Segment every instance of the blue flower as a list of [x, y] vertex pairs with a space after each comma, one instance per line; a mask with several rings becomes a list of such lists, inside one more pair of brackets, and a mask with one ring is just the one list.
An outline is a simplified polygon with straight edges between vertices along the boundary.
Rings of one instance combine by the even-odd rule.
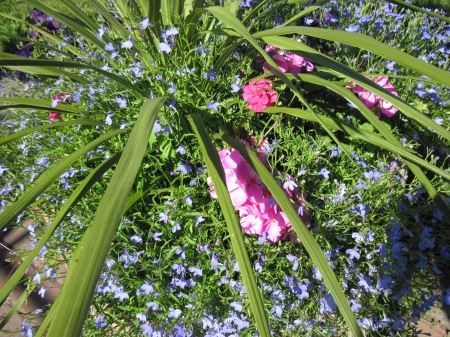
[[172, 44], [169, 44], [165, 42], [160, 42], [162, 43], [159, 43], [158, 47], [159, 47], [158, 51], [161, 52], [166, 52], [164, 53], [168, 54], [170, 53], [173, 46]]
[[177, 167], [177, 171], [181, 172], [186, 175], [187, 174], [193, 171], [188, 162], [189, 161], [183, 161], [182, 164], [181, 164]]
[[212, 81], [216, 78], [217, 74], [212, 67], [210, 71], [209, 71], [204, 74], [204, 78], [209, 80]]
[[322, 168], [317, 174], [318, 175], [322, 175], [325, 179], [329, 179], [330, 170], [329, 172], [326, 168]]
[[197, 226], [202, 222], [206, 220], [201, 216], [195, 216], [196, 226]]
[[182, 313], [181, 310], [172, 308], [169, 308], [168, 318], [178, 318], [181, 314]]
[[103, 319], [104, 319], [104, 316], [98, 316], [100, 317], [96, 317], [94, 320], [95, 326], [96, 324], [96, 329], [98, 329], [103, 328], [107, 326], [107, 322], [106, 324]]
[[331, 151], [330, 158], [338, 156], [341, 154], [341, 150], [340, 149], [336, 147], [336, 148], [331, 149]]
[[149, 19], [148, 18], [144, 18], [140, 23], [140, 25], [142, 29], [146, 29], [148, 27], [153, 27], [154, 25], [150, 23]]
[[285, 184], [284, 182], [283, 187], [286, 191], [288, 189], [292, 191], [298, 186], [293, 179], [289, 176], [287, 176], [286, 179]]
[[212, 101], [207, 104], [207, 108], [210, 109], [217, 111], [218, 111], [218, 106], [219, 108], [220, 104], [219, 102], [214, 102]]
[[163, 223], [167, 224], [169, 216], [169, 212], [167, 211], [163, 211], [165, 212], [161, 212], [159, 215], [160, 219], [158, 220], [165, 222]]
[[361, 203], [358, 203], [356, 206], [352, 205], [351, 210], [351, 212], [359, 215], [363, 218], [364, 221], [366, 215], [367, 215], [369, 211], [369, 207]]
[[360, 256], [360, 253], [357, 251], [359, 250], [357, 246], [356, 245], [354, 249], [347, 249], [346, 252], [349, 256], [350, 261], [351, 260], [355, 258], [359, 260]]
[[121, 43], [121, 47], [127, 49], [131, 49], [132, 45], [133, 47], [133, 42], [130, 38], [130, 36], [128, 40]]

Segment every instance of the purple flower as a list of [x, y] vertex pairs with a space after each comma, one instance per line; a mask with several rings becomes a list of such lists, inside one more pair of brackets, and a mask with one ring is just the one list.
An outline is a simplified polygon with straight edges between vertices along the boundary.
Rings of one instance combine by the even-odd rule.
[[291, 262], [294, 262], [294, 264], [292, 268], [292, 270], [296, 271], [297, 270], [299, 266], [298, 257], [288, 254], [286, 257], [287, 260]]
[[322, 168], [317, 174], [318, 175], [322, 175], [325, 179], [329, 179], [330, 170], [329, 172], [326, 168]]
[[161, 42], [160, 44], [159, 42], [159, 47], [158, 51], [160, 52], [164, 52], [168, 54], [170, 53], [173, 45], [169, 44], [165, 42]]
[[143, 330], [143, 335], [147, 335], [149, 337], [153, 336], [153, 329], [152, 325], [148, 324], [144, 324], [139, 327]]
[[217, 111], [218, 111], [218, 106], [219, 108], [220, 104], [219, 102], [210, 102], [207, 104], [207, 108], [210, 109]]
[[41, 287], [38, 293], [41, 297], [42, 298], [44, 298], [45, 292], [50, 288], [48, 287]]
[[169, 311], [168, 318], [178, 318], [181, 314], [182, 313], [181, 310], [172, 308], [169, 308]]
[[106, 324], [103, 319], [105, 318], [102, 316], [98, 316], [100, 317], [96, 317], [94, 320], [95, 326], [96, 324], [96, 329], [98, 329], [103, 328], [107, 326], [107, 322]]
[[144, 18], [140, 23], [140, 25], [142, 29], [146, 29], [148, 27], [153, 27], [154, 25], [150, 23], [149, 19], [148, 18]]
[[145, 323], [147, 320], [145, 313], [138, 313], [137, 315], [136, 313], [136, 317], [141, 323]]
[[217, 73], [213, 70], [215, 69], [211, 68], [212, 69], [204, 74], [204, 78], [209, 79], [207, 80], [213, 81], [217, 75]]
[[330, 158], [338, 156], [341, 154], [341, 150], [340, 149], [336, 147], [336, 148], [331, 149], [331, 151]]
[[360, 28], [359, 25], [354, 24], [350, 24], [349, 27], [345, 28], [345, 31], [350, 32], [359, 32]]
[[177, 167], [177, 171], [181, 172], [186, 175], [187, 174], [191, 172], [192, 172], [192, 168], [190, 166], [188, 161], [182, 161], [184, 162]]
[[167, 224], [169, 217], [169, 211], [164, 211], [159, 214], [159, 221], [161, 221], [165, 223], [166, 224]]
[[359, 215], [363, 218], [364, 221], [366, 215], [367, 215], [369, 211], [369, 207], [361, 203], [358, 203], [355, 208], [354, 204], [351, 209], [351, 212]]
[[242, 87], [235, 83], [234, 83], [232, 84], [231, 85], [231, 93], [236, 93], [240, 91]]
[[356, 245], [354, 249], [347, 249], [346, 252], [349, 256], [349, 259], [352, 260], [355, 258], [359, 260], [360, 256], [360, 253], [357, 251], [359, 250], [357, 246]]
[[286, 179], [285, 184], [284, 182], [283, 187], [286, 191], [288, 189], [292, 191], [298, 186], [293, 179], [289, 176], [287, 176]]
[[105, 46], [105, 50], [107, 51], [111, 51], [111, 52], [115, 51], [115, 49], [112, 43], [110, 42], [108, 42]]
[[116, 290], [114, 298], [120, 298], [118, 299], [122, 302], [124, 301], [122, 300], [129, 299], [129, 295], [124, 291], [123, 287], [120, 287]]
[[164, 235], [163, 234], [162, 232], [159, 232], [155, 233], [151, 233], [151, 235], [155, 241], [159, 241], [161, 240], [160, 236]]
[[154, 290], [152, 285], [153, 283], [153, 281], [147, 282], [146, 280], [144, 283], [135, 294], [139, 296], [142, 292], [145, 292], [146, 295], [150, 295]]
[[131, 39], [129, 38], [128, 40], [121, 43], [121, 47], [127, 49], [131, 49], [131, 48], [133, 45], [133, 43]]
[[120, 108], [126, 108], [126, 103], [127, 105], [126, 98], [117, 97], [116, 100], [116, 101], [119, 105]]

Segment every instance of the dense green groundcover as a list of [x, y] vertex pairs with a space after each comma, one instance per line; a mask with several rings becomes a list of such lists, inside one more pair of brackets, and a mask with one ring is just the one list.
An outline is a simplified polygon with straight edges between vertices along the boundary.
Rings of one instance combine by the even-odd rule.
[[[234, 41], [228, 25], [207, 12], [198, 13], [199, 34], [190, 35], [187, 18], [151, 27], [152, 17], [125, 17], [116, 0], [107, 8], [130, 33], [128, 40], [98, 9], [89, 11], [100, 28], [92, 34], [99, 45], [92, 43], [85, 33], [62, 26], [53, 34], [63, 40], [57, 43], [37, 37], [29, 40], [52, 45], [52, 50], [36, 43], [30, 51], [32, 58], [84, 62], [117, 75], [117, 82], [92, 69], [64, 69], [82, 78], [29, 76], [25, 70], [4, 73], [3, 83], [20, 80], [18, 90], [4, 98], [6, 103], [36, 104], [25, 100], [14, 102], [10, 97], [42, 99], [45, 109], [23, 109], [24, 105], [9, 109], [0, 126], [1, 137], [36, 126], [48, 124], [49, 112], [58, 111], [63, 121], [79, 121], [81, 125], [45, 128], [3, 145], [0, 161], [0, 212], [19, 199], [69, 155], [115, 130], [118, 134], [77, 157], [7, 228], [19, 227], [24, 219], [31, 218], [35, 224], [29, 228], [35, 244], [76, 189], [94, 169], [99, 169], [98, 180], [69, 211], [37, 257], [45, 264], [39, 275], [23, 281], [45, 298], [44, 279], [59, 279], [58, 267], [71, 261], [72, 255], [92, 223], [126, 143], [131, 138], [125, 129], [135, 125], [142, 103], [151, 97], [168, 96], [158, 114], [145, 153], [123, 210], [121, 220], [97, 284], [82, 335], [89, 336], [250, 336], [257, 334], [248, 296], [219, 202], [211, 197], [205, 156], [187, 116], [192, 113], [200, 114], [217, 150], [229, 148], [216, 134], [224, 133], [249, 143], [267, 158], [267, 166], [281, 187], [294, 180], [306, 202], [297, 212], [307, 214], [306, 226], [323, 251], [364, 334], [372, 336], [413, 336], [417, 320], [438, 300], [450, 305], [449, 269], [450, 236], [443, 212], [432, 200], [418, 177], [410, 171], [404, 158], [366, 140], [357, 133], [349, 137], [328, 123], [331, 118], [345, 126], [373, 134], [375, 128], [356, 107], [340, 94], [309, 81], [305, 69], [294, 83], [298, 91], [332, 131], [333, 138], [314, 118], [297, 118], [291, 109], [307, 109], [275, 74], [264, 72], [262, 56], [246, 41], [227, 53]], [[243, 235], [272, 335], [295, 336], [347, 336], [348, 327], [301, 240], [280, 240], [271, 244], [264, 235]], [[450, 25], [436, 18], [384, 2], [358, 1], [331, 1], [294, 22], [298, 25], [362, 33], [448, 72]], [[388, 76], [399, 97], [448, 131], [449, 88], [396, 62], [349, 45], [298, 34], [288, 35], [369, 77]], [[448, 173], [449, 140], [400, 111], [390, 118], [382, 114], [379, 120], [409, 151]], [[306, 7], [302, 2], [284, 8], [279, 1], [250, 1], [225, 1], [252, 33], [279, 26]], [[249, 110], [241, 93], [250, 80], [264, 77], [270, 79], [279, 98], [274, 106], [259, 114]], [[450, 200], [448, 180], [430, 170], [423, 170], [448, 206]], [[313, 73], [343, 87], [350, 81], [315, 61]], [[68, 93], [72, 99], [50, 106], [53, 94]], [[38, 328], [25, 321], [22, 328], [25, 335], [34, 337]], [[102, 164], [109, 158], [109, 167], [102, 173]], [[209, 5], [221, 5], [223, 1], [207, 1]], [[127, 87], [118, 83], [122, 79], [132, 83]], [[34, 12], [32, 19], [38, 22], [41, 14]], [[87, 118], [98, 123], [82, 125]], [[50, 312], [46, 306], [38, 316]]]

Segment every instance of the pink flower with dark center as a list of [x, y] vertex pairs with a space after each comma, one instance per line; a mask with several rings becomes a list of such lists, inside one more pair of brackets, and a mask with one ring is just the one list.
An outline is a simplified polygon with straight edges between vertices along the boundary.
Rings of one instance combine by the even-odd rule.
[[267, 79], [263, 78], [256, 81], [252, 80], [248, 85], [244, 86], [244, 90], [243, 97], [248, 103], [248, 108], [256, 112], [260, 112], [270, 106], [273, 106], [278, 97], [276, 93], [273, 90], [272, 84]]

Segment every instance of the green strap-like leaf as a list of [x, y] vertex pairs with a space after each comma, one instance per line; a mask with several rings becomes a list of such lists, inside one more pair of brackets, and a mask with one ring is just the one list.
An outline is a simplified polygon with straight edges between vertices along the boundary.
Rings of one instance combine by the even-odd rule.
[[19, 59], [15, 58], [0, 58], [0, 66], [8, 67], [25, 66], [34, 67], [51, 66], [58, 75], [64, 75], [65, 72], [55, 67], [78, 68], [85, 69], [91, 69], [113, 80], [127, 88], [131, 90], [136, 96], [141, 97], [148, 97], [145, 93], [130, 82], [124, 79], [119, 76], [103, 70], [91, 65], [72, 62], [35, 59], [27, 59], [23, 58]]
[[260, 160], [255, 152], [245, 147], [242, 143], [227, 135], [222, 135], [221, 138], [231, 146], [237, 150], [253, 168], [271, 193], [285, 214], [301, 241], [323, 278], [325, 285], [329, 288], [331, 293], [339, 308], [341, 313], [354, 336], [362, 337], [363, 335], [342, 289], [322, 250], [310, 232], [301, 220], [291, 204], [285, 193], [276, 182], [271, 174]]
[[99, 27], [99, 23], [94, 20], [88, 16], [85, 12], [78, 7], [76, 3], [71, 0], [60, 0], [61, 3], [65, 6], [69, 8], [77, 17], [79, 19], [91, 29], [91, 31], [97, 31]]
[[78, 159], [86, 154], [90, 150], [94, 149], [105, 141], [115, 136], [129, 131], [129, 129], [124, 129], [118, 130], [111, 131], [99, 137], [90, 143], [66, 157], [65, 157], [56, 164], [49, 170], [45, 172], [35, 181], [33, 186], [29, 187], [19, 198], [17, 201], [10, 205], [5, 206], [3, 211], [0, 215], [0, 230], [6, 227], [12, 221], [57, 179], [59, 178], [62, 173], [66, 170]]
[[450, 18], [444, 16], [427, 10], [421, 8], [409, 3], [399, 0], [385, 0], [388, 2], [392, 3], [418, 11], [422, 13], [424, 13], [428, 15], [433, 16], [447, 23], [450, 23]]
[[37, 0], [24, 0], [44, 13], [48, 14], [53, 18], [64, 24], [68, 27], [74, 30], [83, 36], [86, 40], [95, 45], [102, 50], [104, 51], [105, 43], [99, 40], [95, 35], [97, 32], [93, 33], [92, 31], [63, 14], [59, 12], [44, 4]]
[[[323, 116], [321, 118], [329, 127], [337, 129], [355, 137], [398, 154], [406, 159], [405, 161], [412, 172], [428, 192], [429, 196], [443, 213], [448, 223], [450, 223], [450, 211], [448, 206], [422, 170], [417, 166], [414, 163], [430, 169], [440, 175], [440, 169], [429, 166], [431, 164], [401, 148], [395, 145], [396, 143], [395, 137], [392, 141], [387, 141], [376, 135], [365, 130], [362, 130], [355, 127], [342, 121]], [[316, 117], [311, 113], [307, 111], [299, 109], [275, 107], [270, 107], [264, 110], [265, 113], [275, 113], [280, 112], [285, 113], [315, 122], [317, 122]]]
[[71, 79], [83, 84], [89, 84], [89, 82], [84, 78], [76, 74], [70, 73], [61, 69], [59, 69], [47, 66], [38, 66], [30, 67], [26, 65], [26, 64], [30, 59], [21, 56], [5, 53], [0, 52], [0, 63], [2, 59], [16, 59], [22, 61], [25, 65], [22, 65], [10, 67], [12, 70], [16, 70], [28, 73], [34, 75], [39, 75], [50, 76], [55, 77], [64, 76]]
[[[319, 63], [329, 68], [353, 81], [366, 89], [371, 91], [383, 99], [392, 104], [408, 117], [415, 120], [419, 123], [426, 127], [436, 131], [442, 136], [449, 140], [450, 140], [450, 132], [426, 116], [415, 109], [398, 97], [389, 92], [364, 76], [355, 71], [303, 44], [291, 39], [285, 37], [277, 36], [275, 37], [266, 37], [262, 38], [265, 42], [295, 53], [311, 61]], [[439, 81], [436, 77], [435, 81]]]
[[22, 37], [17, 35], [7, 33], [7, 32], [0, 31], [0, 35], [2, 35], [10, 38], [14, 40], [17, 40], [24, 41], [28, 44], [34, 47], [37, 46], [41, 47], [46, 50], [51, 50], [63, 55], [69, 58], [73, 58], [74, 55], [71, 55], [71, 54], [57, 48], [50, 46], [49, 44], [36, 42], [37, 41], [29, 42], [30, 38], [26, 37]]
[[121, 153], [118, 153], [111, 157], [92, 171], [79, 185], [73, 192], [69, 198], [64, 203], [61, 209], [52, 220], [51, 225], [45, 229], [44, 233], [37, 244], [24, 260], [20, 264], [19, 266], [13, 274], [2, 287], [0, 290], [0, 304], [1, 306], [13, 289], [18, 284], [28, 268], [33, 262], [35, 258], [39, 253], [41, 249], [47, 242], [68, 212], [90, 189], [93, 185], [103, 177], [105, 172], [109, 169], [119, 160]]
[[[289, 87], [292, 92], [299, 100], [302, 103], [307, 107], [307, 109], [315, 114], [314, 110], [312, 108], [297, 89], [295, 85], [290, 81], [286, 74], [282, 72], [274, 60], [262, 49], [243, 24], [231, 13], [223, 8], [215, 6], [207, 8], [211, 13], [233, 29], [244, 38], [248, 40], [252, 44], [255, 49], [259, 51], [266, 61], [271, 67], [279, 78]], [[323, 128], [345, 154], [349, 157], [351, 157], [347, 150], [340, 142], [337, 138], [320, 119], [319, 115], [316, 115], [318, 121]]]
[[146, 100], [141, 108], [139, 116], [127, 142], [120, 160], [96, 212], [95, 217], [90, 227], [86, 232], [74, 253], [69, 267], [67, 279], [60, 294], [60, 306], [51, 323], [47, 335], [49, 337], [76, 337], [80, 336], [92, 299], [97, 282], [118, 226], [122, 216], [122, 212], [131, 189], [147, 146], [148, 140], [158, 113], [167, 97]]
[[73, 125], [81, 125], [98, 126], [105, 125], [105, 123], [100, 121], [80, 119], [78, 120], [73, 120], [53, 123], [39, 126], [31, 128], [8, 135], [0, 138], [0, 145], [3, 145], [38, 131], [44, 130], [55, 127], [59, 127]]
[[[324, 4], [328, 3], [331, 0], [318, 0], [320, 1], [316, 1], [313, 5], [307, 7], [299, 13], [292, 17], [279, 27], [283, 27], [295, 22], [296, 21], [301, 18], [314, 11], [321, 8]], [[288, 0], [288, 3], [295, 3], [301, 1], [299, 0]]]
[[223, 168], [217, 151], [210, 139], [203, 125], [200, 115], [196, 114], [188, 115], [189, 121], [199, 141], [201, 151], [210, 175], [225, 219], [232, 243], [233, 250], [235, 254], [249, 299], [251, 308], [255, 319], [259, 335], [270, 337], [270, 332], [268, 322], [264, 310], [264, 306], [254, 277], [252, 265], [249, 259], [242, 234], [242, 230], [237, 219], [235, 210], [232, 204], [225, 181], [225, 173]]
[[31, 289], [25, 289], [17, 300], [8, 313], [2, 320], [0, 323], [0, 331], [1, 331], [18, 310], [28, 297], [31, 292], [35, 287], [35, 285], [33, 285], [32, 287], [31, 285]]
[[[15, 98], [0, 97], [0, 101], [12, 103], [18, 103], [25, 106], [29, 106], [31, 110], [32, 109], [52, 110], [53, 111], [65, 113], [77, 113], [79, 112], [78, 108], [70, 105], [64, 104], [58, 104], [54, 109], [51, 105], [51, 101], [42, 99], [22, 98]], [[0, 106], [0, 109], [4, 107], [5, 106]]]
[[[364, 34], [320, 28], [310, 27], [292, 27], [290, 26], [271, 29], [253, 34], [253, 38], [266, 38], [284, 35], [297, 34], [311, 36], [354, 46], [381, 56], [385, 58], [396, 62], [400, 65], [407, 67], [432, 78], [437, 82], [450, 88], [450, 77], [447, 72], [401, 51], [376, 40]], [[276, 38], [270, 41], [276, 41]], [[296, 40], [290, 40], [298, 43]], [[283, 49], [290, 49], [281, 47]]]
[[78, 49], [71, 45], [67, 45], [67, 43], [58, 37], [43, 30], [35, 26], [30, 22], [25, 21], [12, 16], [5, 13], [0, 12], [0, 16], [2, 16], [11, 20], [13, 20], [29, 26], [33, 30], [42, 35], [43, 35], [50, 40], [54, 41], [55, 43], [59, 45], [64, 44], [66, 45], [67, 50], [76, 55], [80, 56], [80, 52]]

